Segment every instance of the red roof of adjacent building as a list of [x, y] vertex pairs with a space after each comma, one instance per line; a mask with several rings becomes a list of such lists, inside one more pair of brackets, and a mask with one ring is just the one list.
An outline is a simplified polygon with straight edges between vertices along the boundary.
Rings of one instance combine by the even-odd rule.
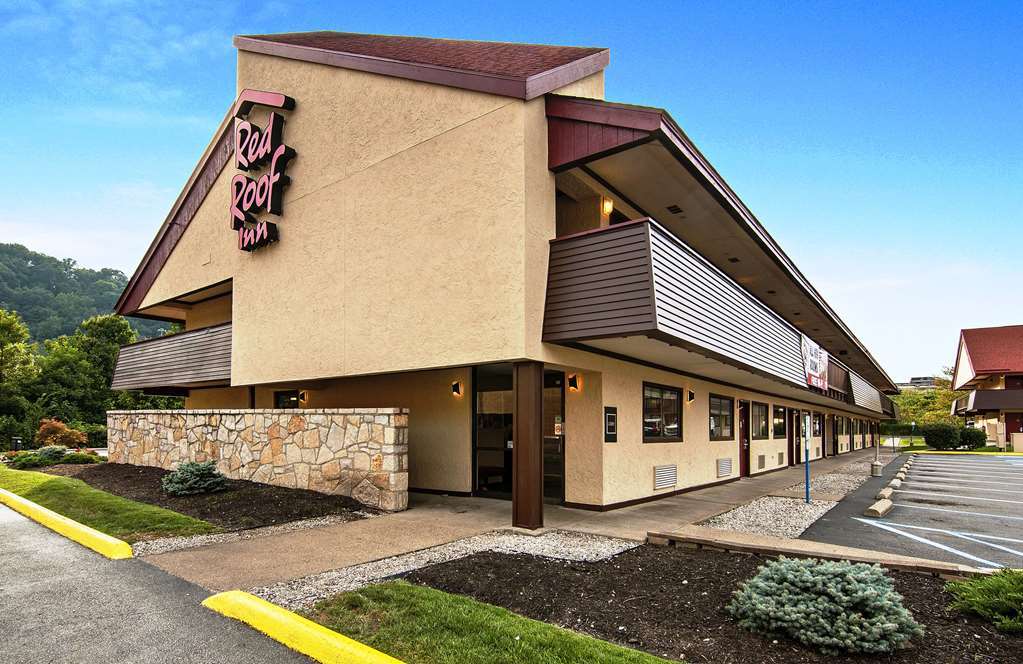
[[1011, 373], [1023, 373], [1023, 325], [1013, 325], [1009, 326], [966, 329], [962, 329], [962, 335], [975, 375]]
[[602, 70], [609, 62], [609, 51], [605, 48], [476, 41], [324, 31], [236, 36], [234, 43], [238, 49], [366, 71], [527, 99], [541, 95]]

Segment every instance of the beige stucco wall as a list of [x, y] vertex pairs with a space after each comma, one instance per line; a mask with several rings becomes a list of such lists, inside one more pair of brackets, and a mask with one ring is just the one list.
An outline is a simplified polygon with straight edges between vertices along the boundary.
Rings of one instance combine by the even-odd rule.
[[185, 312], [185, 330], [191, 330], [201, 328], [232, 321], [232, 296], [228, 294], [223, 296], [197, 303]]

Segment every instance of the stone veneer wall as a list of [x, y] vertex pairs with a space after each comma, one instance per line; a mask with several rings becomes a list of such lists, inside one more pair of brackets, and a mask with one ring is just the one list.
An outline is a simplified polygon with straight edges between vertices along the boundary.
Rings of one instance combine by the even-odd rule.
[[109, 411], [107, 415], [109, 461], [173, 469], [185, 461], [215, 461], [218, 469], [228, 477], [351, 497], [364, 504], [390, 511], [405, 510], [408, 498], [408, 410], [399, 408], [355, 409], [294, 409]]

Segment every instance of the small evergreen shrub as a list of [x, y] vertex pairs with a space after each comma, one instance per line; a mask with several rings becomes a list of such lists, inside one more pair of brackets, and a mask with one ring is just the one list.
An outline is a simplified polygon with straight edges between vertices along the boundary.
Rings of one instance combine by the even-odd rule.
[[971, 427], [965, 427], [960, 432], [960, 445], [967, 447], [968, 449], [975, 450], [986, 446], [987, 442], [986, 432], [984, 430]]
[[822, 561], [814, 559], [789, 559], [783, 557], [762, 566], [757, 574], [736, 591], [726, 609], [744, 629], [769, 636], [787, 636], [830, 655], [842, 652], [883, 653], [890, 652], [904, 645], [912, 638], [923, 634], [923, 630], [902, 603], [902, 598], [895, 590], [891, 579], [880, 566], [859, 563]]
[[60, 464], [68, 452], [68, 447], [61, 445], [48, 445], [35, 451], [35, 453], [46, 462], [46, 465]]
[[102, 462], [102, 460], [99, 456], [83, 452], [72, 452], [64, 456], [60, 463], [67, 464], [93, 464]]
[[22, 452], [10, 462], [10, 466], [17, 469], [30, 469], [50, 465], [44, 458], [34, 452]]
[[927, 446], [937, 450], [953, 450], [960, 445], [960, 430], [956, 427], [952, 425], [939, 423], [940, 424], [929, 424], [921, 427], [921, 432], [923, 435]]
[[1023, 633], [1023, 570], [1014, 570], [1006, 569], [989, 576], [976, 577], [969, 580], [949, 583], [946, 588], [954, 597], [952, 608], [981, 616], [994, 624], [997, 629], [1007, 632]]
[[178, 469], [164, 476], [161, 481], [164, 491], [171, 495], [180, 496], [214, 492], [223, 490], [227, 488], [227, 479], [216, 469], [214, 461], [207, 462], [187, 462], [180, 465]]

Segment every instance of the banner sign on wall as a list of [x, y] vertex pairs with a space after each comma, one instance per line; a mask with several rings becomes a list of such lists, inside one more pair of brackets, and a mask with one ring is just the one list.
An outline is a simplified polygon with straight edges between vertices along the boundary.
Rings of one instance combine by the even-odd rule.
[[829, 360], [828, 353], [822, 349], [818, 344], [803, 334], [801, 340], [801, 349], [807, 385], [826, 391], [828, 390], [828, 366]]
[[[279, 237], [277, 224], [257, 216], [264, 211], [279, 217], [283, 211], [283, 190], [291, 182], [285, 172], [288, 163], [296, 156], [295, 150], [283, 143], [284, 117], [276, 112], [269, 113], [265, 129], [245, 119], [255, 105], [285, 110], [293, 110], [294, 99], [278, 93], [244, 89], [235, 106], [233, 135], [235, 167], [244, 172], [235, 175], [231, 182], [230, 206], [231, 228], [238, 232], [238, 248], [244, 251], [252, 251], [277, 241]], [[263, 171], [258, 177], [249, 177], [245, 172], [254, 174]]]

